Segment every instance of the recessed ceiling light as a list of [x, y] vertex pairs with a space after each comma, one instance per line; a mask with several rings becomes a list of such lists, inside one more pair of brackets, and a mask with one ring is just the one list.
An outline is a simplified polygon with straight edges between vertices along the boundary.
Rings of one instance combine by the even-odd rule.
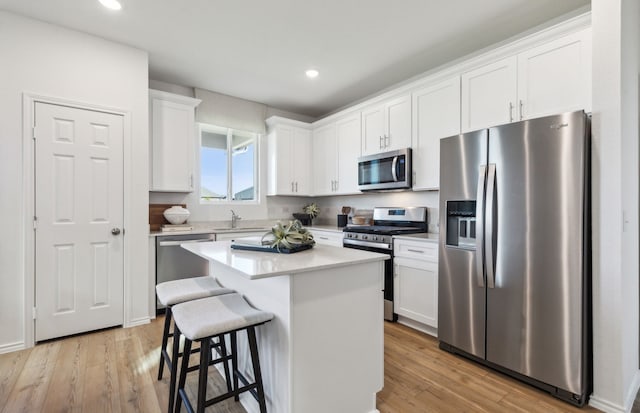
[[120, 10], [122, 7], [119, 1], [117, 0], [99, 0], [102, 5], [107, 8], [114, 10]]
[[305, 72], [305, 73], [308, 78], [316, 78], [319, 74], [318, 70], [310, 69]]

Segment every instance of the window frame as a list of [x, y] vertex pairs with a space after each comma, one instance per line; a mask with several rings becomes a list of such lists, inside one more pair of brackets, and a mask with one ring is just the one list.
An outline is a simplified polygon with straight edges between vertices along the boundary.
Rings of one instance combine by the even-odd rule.
[[[246, 131], [204, 123], [198, 123], [198, 185], [197, 189], [199, 202], [200, 205], [260, 205], [260, 155], [261, 149], [260, 145], [261, 139], [261, 133]], [[227, 132], [226, 137], [226, 155], [227, 181], [226, 185], [227, 195], [227, 199], [202, 199], [202, 150], [203, 146], [202, 141], [202, 132], [209, 132], [220, 133], [224, 128]], [[232, 173], [233, 171], [233, 156], [232, 141], [234, 132], [253, 134], [254, 154], [253, 152], [254, 182], [254, 200], [237, 200], [233, 199], [232, 187], [233, 179]]]

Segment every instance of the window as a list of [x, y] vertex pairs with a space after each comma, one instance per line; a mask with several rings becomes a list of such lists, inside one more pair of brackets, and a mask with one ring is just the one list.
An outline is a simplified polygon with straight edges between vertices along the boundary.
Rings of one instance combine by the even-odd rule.
[[200, 165], [201, 169], [200, 184], [200, 203], [241, 202], [257, 202], [257, 163], [258, 155], [257, 146], [259, 134], [210, 125], [200, 124]]

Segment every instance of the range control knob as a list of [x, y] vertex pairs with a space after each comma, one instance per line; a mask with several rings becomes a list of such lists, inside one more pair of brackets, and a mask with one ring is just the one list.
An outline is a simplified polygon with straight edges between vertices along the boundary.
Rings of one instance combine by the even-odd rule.
[[367, 240], [368, 238], [368, 236], [367, 235], [363, 235], [362, 238], [363, 240]]

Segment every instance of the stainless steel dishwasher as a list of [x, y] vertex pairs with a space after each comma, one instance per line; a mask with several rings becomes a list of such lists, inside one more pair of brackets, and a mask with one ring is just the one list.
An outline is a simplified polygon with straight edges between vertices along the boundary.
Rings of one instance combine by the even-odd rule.
[[[180, 247], [180, 244], [206, 242], [215, 240], [215, 234], [189, 234], [185, 235], [176, 235], [158, 236], [156, 240], [156, 284], [168, 281], [186, 278], [209, 275], [209, 265], [207, 260], [196, 255]], [[157, 300], [156, 305], [157, 310], [165, 308]]]

